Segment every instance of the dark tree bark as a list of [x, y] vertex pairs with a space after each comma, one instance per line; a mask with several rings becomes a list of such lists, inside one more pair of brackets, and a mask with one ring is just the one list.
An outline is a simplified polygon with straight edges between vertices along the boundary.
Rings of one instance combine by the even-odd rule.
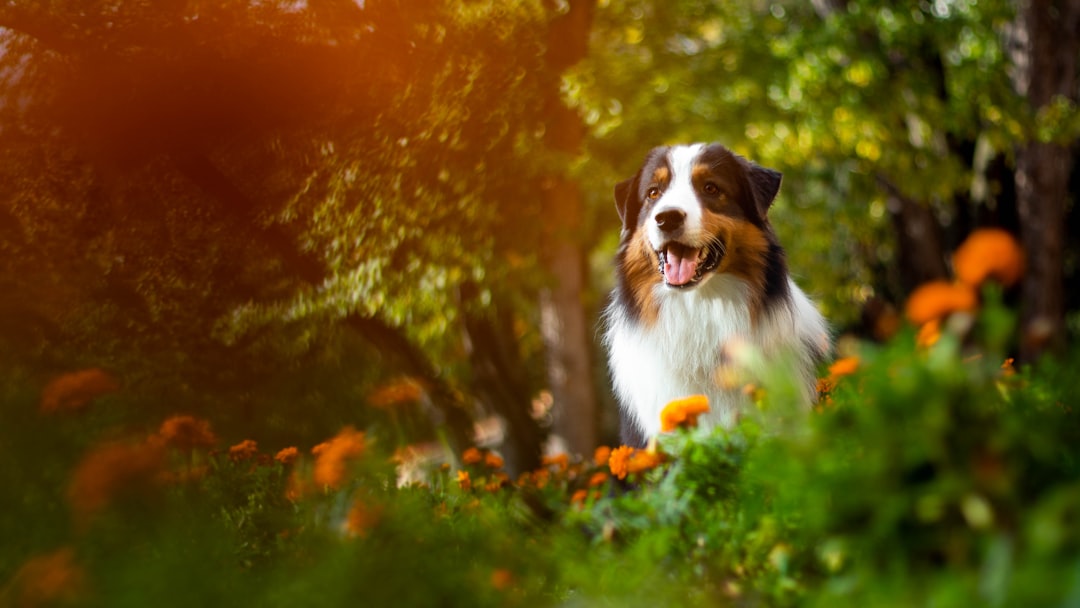
[[516, 342], [513, 338], [512, 321], [502, 308], [494, 305], [481, 312], [475, 304], [476, 287], [468, 284], [460, 289], [460, 307], [463, 320], [465, 348], [469, 356], [473, 390], [489, 411], [499, 414], [506, 423], [509, 440], [504, 444], [503, 452], [508, 470], [512, 473], [534, 470], [540, 466], [545, 434], [531, 414], [532, 388]]
[[[1070, 147], [1052, 142], [1040, 142], [1033, 138], [1017, 150], [1016, 183], [1022, 242], [1027, 265], [1022, 287], [1022, 325], [1021, 358], [1030, 362], [1048, 349], [1052, 350], [1062, 344], [1065, 311], [1063, 278], [1065, 214], [1069, 176], [1073, 162]], [[1019, 0], [1017, 19], [1010, 32], [1014, 84], [1018, 92], [1025, 97], [1034, 113], [1061, 98], [1077, 101], [1077, 63], [1080, 52], [1080, 0]]]

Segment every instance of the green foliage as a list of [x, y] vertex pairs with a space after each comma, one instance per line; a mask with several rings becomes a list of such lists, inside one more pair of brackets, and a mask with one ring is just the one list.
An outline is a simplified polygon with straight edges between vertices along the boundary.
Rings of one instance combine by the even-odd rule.
[[[969, 328], [953, 323], [936, 347], [917, 349], [910, 329], [885, 345], [859, 345], [860, 371], [839, 381], [815, 412], [792, 411], [790, 379], [782, 367], [762, 374], [767, 391], [734, 429], [678, 431], [658, 441], [665, 463], [617, 482], [603, 463], [553, 461], [515, 481], [491, 465], [445, 453], [428, 397], [371, 408], [371, 387], [386, 383], [395, 358], [340, 322], [349, 316], [378, 317], [438, 362], [431, 376], [468, 376], [457, 321], [465, 306], [510, 303], [513, 322], [531, 316], [544, 223], [542, 177], [570, 172], [581, 180], [596, 215], [585, 220], [606, 277], [617, 228], [610, 210], [610, 184], [632, 172], [647, 146], [674, 141], [717, 139], [788, 176], [783, 196], [772, 213], [797, 275], [807, 278], [838, 325], [852, 321], [863, 301], [891, 290], [895, 251], [885, 182], [952, 222], [965, 196], [991, 207], [996, 186], [984, 163], [1028, 139], [1069, 142], [1077, 135], [1077, 108], [1063, 99], [1034, 113], [1012, 94], [999, 28], [1012, 19], [1010, 2], [936, 2], [900, 7], [862, 0], [825, 16], [804, 2], [600, 2], [592, 57], [561, 80], [564, 97], [581, 110], [592, 132], [586, 157], [569, 162], [545, 150], [545, 128], [559, 77], [545, 63], [548, 29], [559, 2], [139, 2], [58, 2], [0, 7], [0, 179], [10, 186], [0, 198], [0, 362], [5, 370], [0, 395], [0, 605], [713, 605], [1051, 605], [1075, 603], [1080, 560], [1076, 351], [1011, 375], [1000, 369], [1014, 320], [996, 291], [984, 292], [985, 309]], [[56, 370], [94, 365], [118, 374], [122, 388], [74, 411], [41, 412], [39, 391]], [[274, 447], [257, 454], [160, 444], [162, 417], [181, 411], [212, 418], [219, 436]], [[343, 464], [344, 478], [322, 481], [315, 444], [348, 424], [364, 429], [368, 446]], [[421, 439], [436, 456], [422, 484], [399, 484], [396, 446]], [[82, 468], [102, 445], [133, 450], [114, 470]], [[509, 323], [530, 364], [540, 357], [531, 328]], [[287, 465], [270, 455], [294, 444], [301, 460]], [[105, 497], [87, 507], [74, 482]]]
[[[897, 239], [898, 196], [931, 209], [948, 242], [961, 240], [973, 216], [1008, 223], [1011, 180], [987, 166], [993, 158], [1007, 168], [1017, 142], [1075, 132], [1076, 112], [1065, 99], [1037, 113], [1014, 92], [1004, 31], [1013, 18], [1013, 2], [925, 2], [900, 5], [864, 0], [841, 2], [600, 2], [590, 57], [567, 76], [564, 90], [591, 126], [589, 169], [582, 175], [597, 196], [598, 224], [612, 226], [611, 183], [632, 173], [649, 147], [668, 143], [718, 141], [763, 164], [783, 171], [786, 180], [770, 216], [789, 254], [793, 274], [819, 299], [827, 318], [844, 327], [856, 321], [862, 304], [875, 297], [898, 303], [904, 299], [904, 254]], [[919, 240], [929, 246], [932, 240], [925, 234]]]
[[[252, 386], [302, 368], [307, 375], [284, 390], [311, 383], [324, 370], [394, 368], [369, 352], [359, 361], [342, 361], [357, 351], [341, 347], [340, 319], [350, 315], [378, 318], [439, 359], [451, 378], [464, 379], [456, 324], [463, 283], [476, 288], [478, 304], [490, 304], [494, 289], [515, 294], [513, 304], [528, 315], [543, 274], [535, 272], [542, 196], [535, 180], [552, 169], [543, 152], [544, 105], [557, 98], [557, 77], [545, 65], [547, 22], [559, 14], [535, 2], [317, 2], [174, 2], [165, 7], [119, 0], [88, 3], [66, 1], [0, 8], [0, 36], [6, 52], [0, 60], [0, 176], [9, 187], [0, 198], [0, 277], [6, 296], [0, 304], [6, 365], [23, 365], [28, 358], [48, 370], [104, 365], [122, 376], [127, 388], [144, 387], [148, 398], [182, 402], [156, 410], [191, 409], [183, 392], [195, 385], [244, 402]], [[202, 405], [231, 417], [239, 407]], [[298, 398], [318, 402], [312, 390]]]
[[[72, 518], [78, 496], [67, 491], [66, 474], [92, 445], [86, 433], [109, 418], [88, 419], [90, 412], [118, 407], [107, 398], [92, 404], [85, 416], [36, 414], [26, 389], [7, 391], [6, 423], [20, 420], [26, 436], [0, 444], [5, 463], [35, 461], [35, 467], [6, 467], [2, 486], [17, 499], [2, 521], [7, 539], [0, 560], [6, 598], [18, 602], [35, 581], [28, 561], [67, 546], [83, 578], [71, 599], [75, 605], [208, 602], [280, 605], [364, 602], [373, 605], [551, 605], [573, 603], [628, 606], [751, 603], [759, 605], [1066, 605], [1072, 600], [1080, 543], [1073, 521], [1080, 506], [1078, 390], [1071, 376], [1080, 352], [1015, 372], [1003, 364], [995, 343], [1012, 317], [989, 289], [975, 323], [952, 323], [934, 347], [915, 347], [914, 331], [906, 330], [886, 345], [861, 344], [855, 373], [831, 379], [831, 389], [812, 413], [789, 411], [783, 388], [757, 394], [756, 406], [732, 430], [678, 430], [661, 437], [657, 447], [665, 462], [617, 481], [604, 463], [550, 459], [542, 469], [512, 481], [501, 470], [500, 458], [475, 450], [454, 467], [430, 463], [425, 483], [399, 483], [390, 455], [372, 443], [355, 452], [320, 449], [296, 462], [279, 462], [248, 444], [213, 453], [172, 451], [165, 483], [143, 489], [151, 494], [115, 494], [107, 509], [88, 519]], [[341, 459], [343, 477], [325, 477], [327, 453]]]

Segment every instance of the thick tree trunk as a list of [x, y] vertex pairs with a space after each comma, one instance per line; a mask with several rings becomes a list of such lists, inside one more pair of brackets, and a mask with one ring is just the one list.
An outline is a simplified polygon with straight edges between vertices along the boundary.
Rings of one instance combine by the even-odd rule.
[[[1065, 307], [1063, 278], [1065, 213], [1069, 176], [1072, 166], [1071, 150], [1066, 146], [1032, 139], [1018, 148], [1016, 174], [1017, 201], [1021, 227], [1021, 238], [1027, 261], [1027, 269], [1022, 288], [1023, 296], [1021, 358], [1030, 361], [1059, 344], [1063, 335]], [[1077, 98], [1077, 61], [1080, 50], [1080, 0], [1019, 0], [1017, 21], [1011, 32], [1014, 85], [1020, 94], [1025, 96], [1035, 113], [1061, 97], [1075, 102]]]
[[[583, 200], [578, 184], [562, 175], [547, 179], [545, 215], [549, 220], [542, 257], [555, 283], [541, 295], [542, 333], [547, 351], [549, 384], [554, 400], [554, 434], [563, 441], [567, 450], [574, 454], [587, 454], [595, 447], [597, 439], [597, 405], [592, 379], [591, 351], [592, 337], [582, 298], [585, 280], [585, 257], [580, 235]], [[555, 75], [583, 59], [586, 54], [594, 0], [570, 0], [566, 13], [552, 21], [549, 38], [548, 63]], [[556, 79], [550, 87], [548, 106], [548, 138], [551, 148], [571, 158], [580, 152], [585, 130], [581, 118], [562, 103]]]
[[[555, 285], [541, 293], [541, 330], [547, 352], [548, 376], [554, 404], [553, 432], [564, 443], [568, 453], [587, 455], [596, 445], [598, 414], [592, 376], [590, 331], [581, 297], [584, 290], [584, 255], [581, 245], [565, 236], [557, 236], [545, 256], [549, 272], [555, 276]], [[566, 191], [559, 191], [559, 196], [566, 196]]]

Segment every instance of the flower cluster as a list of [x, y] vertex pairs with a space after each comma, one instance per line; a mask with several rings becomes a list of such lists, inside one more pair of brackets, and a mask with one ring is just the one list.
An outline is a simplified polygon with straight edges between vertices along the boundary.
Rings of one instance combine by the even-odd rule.
[[68, 487], [68, 500], [73, 512], [78, 520], [83, 523], [123, 496], [143, 493], [158, 483], [164, 471], [165, 455], [164, 447], [159, 441], [144, 440], [140, 441], [116, 441], [97, 446], [84, 456], [73, 472]]
[[41, 411], [49, 413], [54, 412], [81, 410], [94, 400], [104, 395], [116, 392], [120, 387], [119, 383], [110, 373], [98, 368], [91, 368], [61, 375], [50, 382], [43, 388], [40, 404]]
[[627, 446], [620, 446], [612, 451], [608, 464], [611, 474], [621, 480], [626, 478], [628, 474], [640, 473], [658, 467], [663, 461], [663, 455], [654, 447], [643, 449], [638, 449]]
[[166, 445], [182, 451], [189, 452], [199, 448], [211, 448], [217, 443], [217, 439], [212, 430], [209, 422], [189, 415], [176, 415], [165, 420], [159, 428], [158, 435]]
[[333, 438], [314, 447], [311, 451], [316, 458], [313, 474], [313, 479], [318, 486], [333, 489], [338, 488], [344, 483], [348, 465], [352, 461], [360, 457], [365, 452], [365, 434], [350, 426], [343, 429]]
[[377, 388], [368, 395], [368, 403], [374, 407], [386, 409], [403, 404], [416, 402], [421, 399], [424, 393], [424, 386], [422, 381], [409, 377], [402, 377], [387, 383]]
[[848, 356], [835, 360], [828, 369], [828, 375], [823, 378], [819, 378], [817, 384], [817, 390], [819, 403], [824, 404], [832, 404], [832, 399], [831, 394], [840, 379], [853, 374], [858, 370], [861, 363], [859, 358], [855, 356]]
[[237, 461], [248, 460], [257, 456], [259, 452], [257, 442], [250, 439], [245, 439], [239, 443], [230, 447], [228, 451], [230, 459]]
[[[612, 479], [624, 480], [629, 476], [646, 472], [662, 465], [667, 460], [654, 441], [645, 450], [626, 446], [611, 447], [603, 446], [597, 447], [590, 460], [571, 459], [565, 452], [544, 456], [538, 469], [522, 473], [513, 485], [519, 488], [528, 488], [568, 497], [571, 505], [581, 507], [591, 500], [595, 501], [605, 495], [605, 488]], [[469, 492], [481, 487], [490, 492], [509, 486], [506, 474], [500, 470], [504, 464], [502, 459], [490, 451], [472, 447], [462, 453], [461, 458], [464, 468], [458, 470], [453, 480], [462, 491]], [[700, 415], [709, 411], [708, 398], [700, 395], [672, 401], [662, 411], [662, 425], [665, 432], [695, 427]]]
[[85, 596], [87, 588], [86, 572], [78, 562], [75, 552], [71, 547], [64, 547], [49, 553], [33, 557], [24, 563], [14, 575], [0, 596], [12, 602], [13, 606], [39, 606], [72, 605]]
[[673, 401], [664, 407], [661, 413], [661, 432], [669, 432], [681, 427], [696, 427], [698, 416], [709, 411], [708, 397], [701, 395], [695, 395]]
[[941, 280], [925, 283], [912, 292], [908, 300], [905, 312], [909, 320], [919, 328], [917, 342], [922, 346], [931, 346], [940, 338], [942, 321], [954, 313], [971, 313], [979, 307], [978, 288], [991, 279], [1006, 287], [1010, 287], [1021, 278], [1024, 267], [1023, 253], [1018, 243], [1009, 233], [999, 229], [981, 229], [973, 232], [955, 252], [953, 258], [953, 267], [957, 281], [951, 282]]

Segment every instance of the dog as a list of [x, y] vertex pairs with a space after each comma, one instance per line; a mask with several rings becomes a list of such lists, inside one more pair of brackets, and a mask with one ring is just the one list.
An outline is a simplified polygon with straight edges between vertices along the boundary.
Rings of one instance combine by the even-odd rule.
[[816, 370], [831, 349], [828, 325], [816, 307], [789, 276], [785, 254], [766, 215], [781, 186], [780, 172], [759, 166], [717, 143], [658, 147], [652, 150], [634, 176], [615, 185], [615, 203], [623, 227], [616, 257], [616, 284], [604, 314], [604, 335], [615, 393], [619, 402], [623, 444], [642, 447], [660, 432], [662, 408], [670, 401], [699, 393], [708, 396], [711, 410], [699, 419], [700, 425], [731, 427], [749, 401], [741, 386], [726, 380], [750, 351], [767, 360], [793, 360], [803, 400], [809, 405], [816, 399]]

